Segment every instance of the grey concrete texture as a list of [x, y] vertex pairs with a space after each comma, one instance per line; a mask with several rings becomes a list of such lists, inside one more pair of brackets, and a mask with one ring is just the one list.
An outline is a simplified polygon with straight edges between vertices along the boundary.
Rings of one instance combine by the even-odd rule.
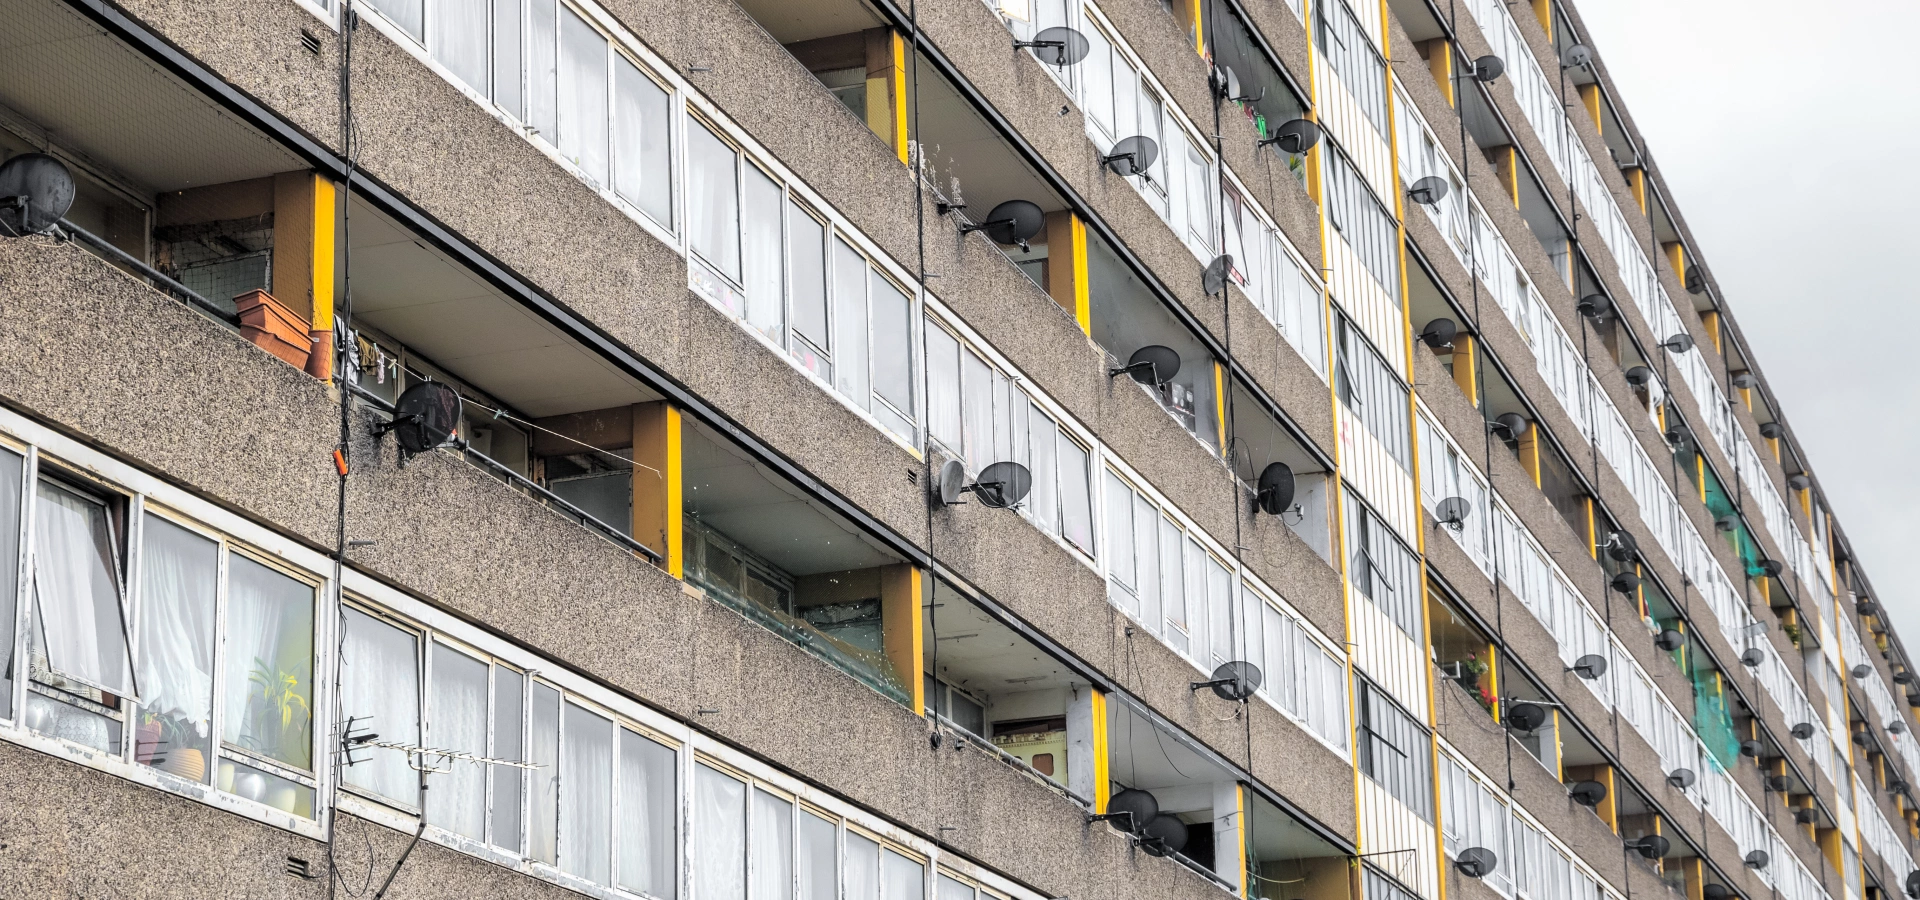
[[[1225, 341], [1234, 358], [1287, 414], [1291, 420], [1322, 453], [1332, 458], [1338, 440], [1331, 385], [1284, 338], [1276, 343], [1277, 327], [1261, 313], [1238, 285], [1228, 282], [1226, 313], [1231, 326]], [[1327, 346], [1327, 333], [1323, 332], [1297, 337]]]

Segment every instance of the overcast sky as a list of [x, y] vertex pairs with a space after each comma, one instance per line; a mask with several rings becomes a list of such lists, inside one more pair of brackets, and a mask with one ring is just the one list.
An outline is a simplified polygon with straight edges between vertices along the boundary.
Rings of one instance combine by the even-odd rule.
[[1839, 520], [1910, 652], [1920, 653], [1920, 580], [1908, 571], [1920, 549], [1920, 313], [1911, 276], [1920, 239], [1913, 200], [1920, 188], [1920, 90], [1909, 44], [1920, 29], [1920, 2], [1901, 0], [1822, 2], [1771, 0], [1574, 0], [1595, 48], [1619, 90], [1725, 298]]

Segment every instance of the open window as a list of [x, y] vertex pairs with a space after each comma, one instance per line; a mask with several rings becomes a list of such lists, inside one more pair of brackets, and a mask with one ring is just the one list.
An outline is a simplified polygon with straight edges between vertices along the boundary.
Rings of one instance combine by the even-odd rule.
[[132, 660], [126, 605], [128, 497], [42, 462], [29, 499], [32, 541], [29, 549], [27, 662], [30, 681], [25, 715], [30, 728], [107, 752], [116, 752], [127, 723], [128, 702], [137, 700], [136, 675]]
[[[1453, 699], [1463, 699], [1496, 719], [1500, 696], [1499, 659], [1494, 643], [1472, 618], [1448, 600], [1446, 592], [1436, 584], [1430, 584], [1427, 595], [1430, 657], [1445, 681], [1437, 690], [1448, 691]], [[1454, 709], [1461, 704], [1449, 704]]]

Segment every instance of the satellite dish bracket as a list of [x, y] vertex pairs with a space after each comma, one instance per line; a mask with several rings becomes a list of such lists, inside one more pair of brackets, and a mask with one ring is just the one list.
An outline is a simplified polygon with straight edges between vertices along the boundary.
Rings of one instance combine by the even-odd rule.
[[[987, 230], [993, 227], [1002, 225], [1011, 226], [1018, 225], [1018, 219], [1002, 219], [974, 224], [967, 224], [960, 227], [959, 231], [961, 235]], [[1030, 252], [1029, 242], [1025, 239], [1016, 239], [1013, 243], [1020, 247], [1023, 252]], [[962, 206], [954, 208], [965, 208]]]
[[1153, 360], [1143, 360], [1118, 367], [1109, 369], [1109, 380], [1122, 374], [1130, 374], [1135, 371], [1148, 370], [1152, 372], [1156, 384], [1161, 383], [1158, 378], [1157, 366]]

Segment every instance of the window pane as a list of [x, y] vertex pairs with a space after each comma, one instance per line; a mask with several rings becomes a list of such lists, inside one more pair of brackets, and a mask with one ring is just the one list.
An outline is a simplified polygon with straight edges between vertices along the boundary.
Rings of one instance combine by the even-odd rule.
[[302, 769], [312, 769], [312, 696], [314, 588], [246, 557], [229, 553], [229, 597], [224, 658], [223, 740]]
[[912, 357], [911, 301], [900, 289], [876, 270], [872, 272], [872, 329], [874, 390], [897, 410], [911, 418], [914, 412]]
[[837, 853], [838, 827], [836, 823], [809, 813], [800, 815], [798, 867], [798, 900], [838, 900]]
[[689, 179], [687, 190], [690, 213], [690, 242], [693, 249], [724, 275], [737, 281], [740, 277], [740, 250], [738, 220], [737, 168], [735, 151], [705, 127], [696, 123], [688, 131], [689, 153]]
[[968, 349], [962, 355], [962, 392], [964, 439], [964, 454], [970, 470], [976, 471], [995, 461], [989, 458], [992, 432], [992, 416], [991, 369], [983, 359]]
[[1108, 565], [1109, 577], [1126, 590], [1116, 599], [1129, 611], [1137, 615], [1139, 611], [1135, 597], [1138, 585], [1133, 547], [1133, 492], [1110, 470], [1105, 476], [1106, 490]]
[[1207, 663], [1209, 667], [1235, 659], [1232, 644], [1232, 620], [1230, 608], [1233, 585], [1231, 573], [1216, 559], [1209, 557], [1207, 571], [1207, 593], [1211, 659]]
[[1162, 629], [1157, 531], [1159, 517], [1156, 508], [1142, 496], [1134, 495], [1131, 501], [1133, 505], [1134, 543], [1131, 548], [1118, 548], [1112, 552], [1123, 553], [1130, 549], [1138, 567], [1137, 588], [1140, 599], [1139, 615], [1151, 632], [1158, 634]]
[[566, 706], [562, 744], [560, 862], [562, 870], [602, 885], [611, 884], [611, 849], [614, 722], [569, 702]]
[[134, 695], [120, 591], [118, 556], [105, 504], [43, 480], [38, 485], [34, 557], [36, 616], [35, 648], [54, 673], [76, 679], [90, 686], [125, 695]]
[[1205, 660], [1209, 651], [1206, 592], [1208, 564], [1210, 560], [1204, 548], [1190, 536], [1184, 543], [1184, 570], [1183, 601], [1192, 657], [1199, 660]]
[[745, 875], [745, 813], [746, 787], [742, 782], [703, 765], [697, 767], [694, 808], [695, 825], [694, 870], [695, 900], [744, 900], [746, 894]]
[[[21, 485], [24, 461], [19, 454], [0, 449], [0, 654], [12, 656], [17, 615], [17, 567], [20, 556]], [[0, 666], [0, 717], [11, 718], [13, 713], [11, 705], [13, 693], [12, 666]]]
[[790, 230], [789, 262], [791, 267], [792, 321], [796, 334], [806, 343], [794, 342], [793, 351], [810, 370], [824, 378], [830, 377], [831, 367], [817, 355], [828, 347], [828, 325], [824, 225], [790, 201], [787, 207], [788, 226]]
[[432, 55], [470, 88], [484, 94], [487, 88], [488, 64], [488, 7], [490, 0], [438, 0], [433, 18]]
[[834, 290], [834, 341], [831, 349], [836, 365], [836, 387], [860, 409], [869, 407], [870, 377], [868, 364], [867, 265], [865, 259], [847, 243], [837, 238], [834, 242], [833, 272]]
[[850, 830], [846, 833], [845, 854], [845, 875], [846, 885], [845, 900], [880, 900], [879, 844]]
[[882, 900], [923, 900], [924, 888], [923, 864], [887, 849], [884, 853], [883, 873], [885, 893]]
[[[1089, 28], [1084, 32], [1089, 41], [1091, 48], [1082, 68], [1086, 75], [1085, 100], [1087, 110], [1096, 123], [1110, 133], [1113, 128], [1112, 48], [1104, 33], [1099, 28]], [[1115, 135], [1116, 139], [1126, 135]]]
[[557, 140], [557, 65], [558, 61], [557, 8], [555, 0], [530, 0], [529, 58], [528, 63], [528, 122], [546, 141], [553, 142]]
[[619, 849], [619, 886], [663, 900], [672, 900], [676, 895], [675, 862], [675, 751], [633, 732], [621, 730]]
[[[219, 544], [156, 516], [144, 519], [141, 561], [139, 679], [144, 703], [135, 735], [136, 760], [204, 784], [212, 751], [213, 649], [215, 632]], [[9, 489], [0, 485], [0, 504]], [[0, 466], [0, 480], [6, 480], [5, 467]], [[11, 558], [3, 564], [10, 570]]]
[[973, 900], [974, 896], [973, 888], [966, 884], [944, 874], [938, 875], [936, 900]]
[[965, 454], [961, 423], [960, 344], [950, 333], [928, 321], [924, 326], [928, 348], [928, 419], [930, 435], [951, 449]]
[[409, 35], [418, 40], [423, 37], [423, 0], [375, 0], [374, 5], [377, 9]]
[[1091, 503], [1088, 470], [1089, 453], [1077, 443], [1063, 434], [1059, 441], [1059, 491], [1063, 537], [1090, 556], [1094, 553]]
[[1187, 627], [1184, 594], [1184, 574], [1183, 557], [1184, 535], [1173, 520], [1161, 517], [1159, 528], [1160, 573], [1161, 597], [1167, 627], [1164, 636], [1175, 649], [1184, 653], [1187, 648], [1185, 631]]
[[[525, 708], [525, 678], [521, 673], [502, 667], [494, 666], [492, 758], [517, 761], [525, 758], [522, 737]], [[523, 780], [527, 771], [516, 766], [493, 766], [492, 779], [492, 843], [518, 854], [521, 847]]]
[[559, 72], [560, 122], [559, 150], [599, 185], [607, 185], [608, 141], [608, 42], [597, 31], [569, 9], [563, 8], [561, 26], [561, 64]]
[[[353, 731], [377, 734], [381, 741], [420, 746], [418, 636], [351, 607], [345, 611], [345, 637], [341, 648], [342, 706], [343, 716], [354, 719]], [[404, 751], [366, 746], [352, 754], [359, 762], [345, 768], [345, 783], [412, 805], [419, 805], [418, 776]]]
[[537, 768], [531, 769], [532, 791], [529, 807], [529, 858], [551, 864], [556, 862], [557, 829], [559, 812], [559, 737], [560, 695], [556, 689], [536, 682], [533, 687], [530, 723], [531, 740], [528, 761]]
[[1059, 515], [1055, 461], [1057, 430], [1055, 423], [1036, 408], [1030, 408], [1028, 417], [1029, 427], [1029, 450], [1031, 457], [1032, 488], [1029, 494], [1029, 515], [1035, 524], [1047, 533], [1059, 533]]
[[790, 802], [760, 790], [754, 790], [752, 849], [752, 887], [751, 900], [790, 900], [793, 886], [792, 851], [793, 808]]
[[745, 314], [749, 324], [776, 341], [780, 340], [784, 317], [783, 272], [781, 229], [782, 192], [780, 186], [756, 167], [747, 166], [743, 220], [743, 285], [746, 295]]
[[[433, 649], [428, 716], [428, 746], [453, 750], [478, 756], [487, 756], [489, 664], [436, 642]], [[485, 770], [483, 764], [469, 760], [454, 760], [448, 763], [449, 772], [432, 778], [431, 803], [427, 805], [429, 822], [473, 840], [484, 840], [486, 819]]]
[[613, 175], [615, 190], [661, 224], [671, 227], [671, 176], [669, 95], [624, 56], [617, 55], [615, 65], [615, 92], [614, 139], [616, 156]]
[[493, 18], [493, 70], [492, 97], [498, 105], [517, 118], [524, 117], [522, 104], [523, 0], [492, 0]]

